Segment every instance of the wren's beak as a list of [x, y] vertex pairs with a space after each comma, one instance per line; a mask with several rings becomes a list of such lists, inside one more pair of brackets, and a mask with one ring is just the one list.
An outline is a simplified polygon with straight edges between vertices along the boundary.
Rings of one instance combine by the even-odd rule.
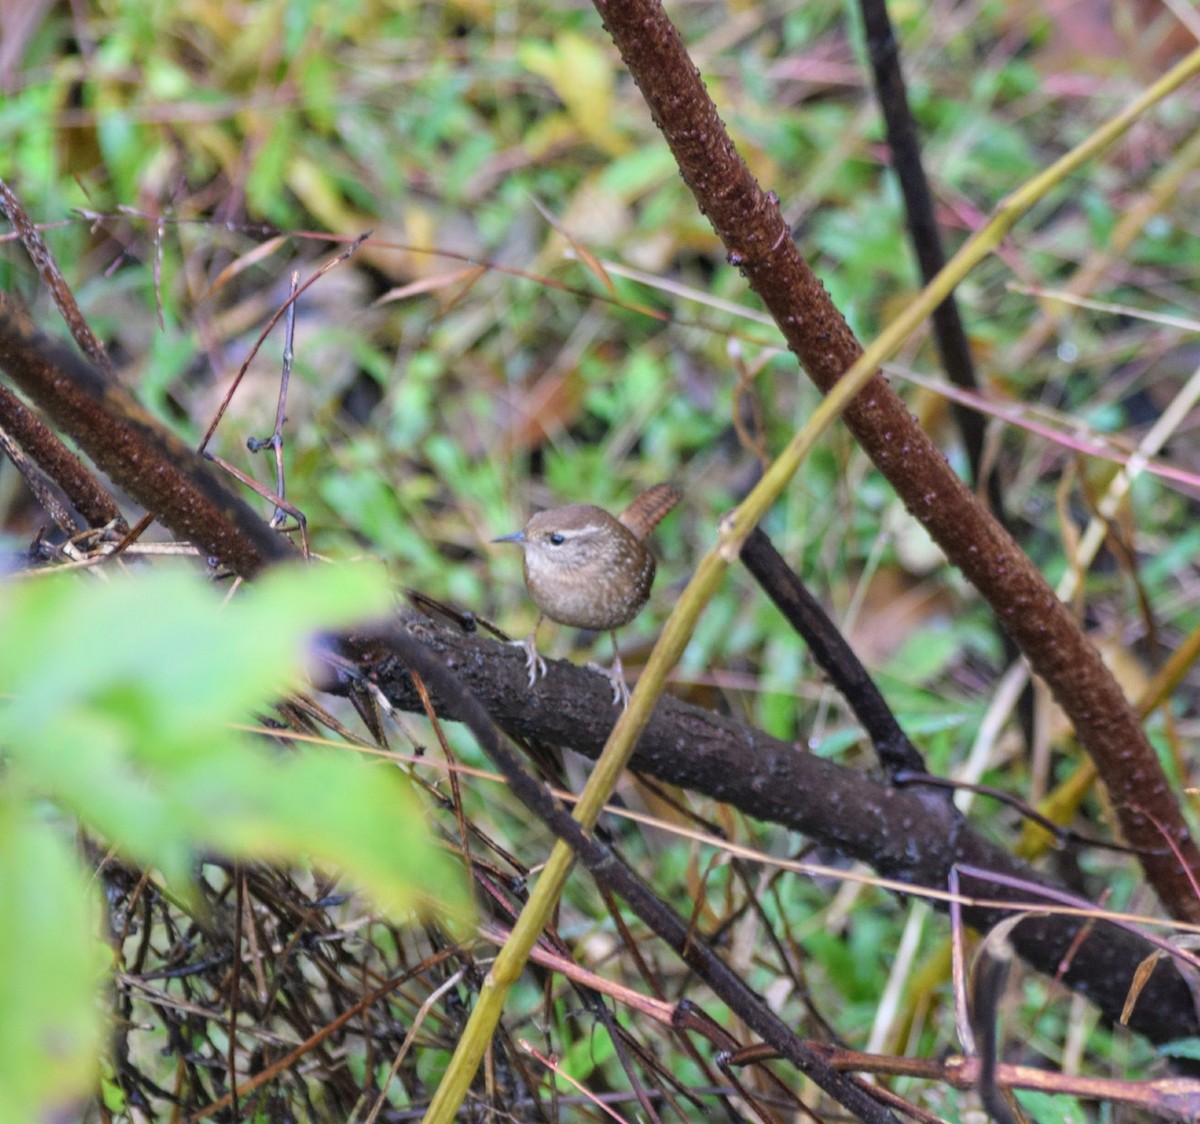
[[523, 530], [489, 540], [493, 543], [510, 542], [521, 543], [525, 543], [525, 532]]

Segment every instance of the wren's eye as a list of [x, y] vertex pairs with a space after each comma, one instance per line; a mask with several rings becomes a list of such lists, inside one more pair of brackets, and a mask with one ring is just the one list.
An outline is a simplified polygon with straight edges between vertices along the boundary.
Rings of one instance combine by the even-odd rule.
[[548, 539], [551, 544], [556, 546], [561, 545], [566, 541], [563, 534], [556, 532], [548, 536]]

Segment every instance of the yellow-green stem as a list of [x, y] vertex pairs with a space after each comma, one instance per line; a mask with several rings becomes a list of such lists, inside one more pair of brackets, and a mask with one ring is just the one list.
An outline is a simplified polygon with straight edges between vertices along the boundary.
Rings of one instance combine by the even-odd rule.
[[[992, 219], [968, 241], [919, 295], [881, 334], [842, 377], [742, 503], [721, 524], [718, 542], [704, 557], [664, 627], [624, 714], [619, 718], [573, 813], [587, 831], [592, 827], [624, 769], [669, 674], [683, 653], [701, 612], [715, 593], [729, 563], [736, 559], [746, 537], [778, 497], [817, 440], [885, 360], [891, 357], [972, 269], [997, 246], [1018, 219], [1049, 190], [1118, 138], [1139, 116], [1200, 70], [1200, 52], [1198, 48], [1092, 136], [1002, 201]], [[499, 1020], [509, 987], [519, 976], [536, 939], [549, 920], [573, 863], [573, 853], [568, 844], [558, 841], [508, 939], [492, 966], [447, 1070], [425, 1114], [425, 1124], [450, 1124], [458, 1111]]]

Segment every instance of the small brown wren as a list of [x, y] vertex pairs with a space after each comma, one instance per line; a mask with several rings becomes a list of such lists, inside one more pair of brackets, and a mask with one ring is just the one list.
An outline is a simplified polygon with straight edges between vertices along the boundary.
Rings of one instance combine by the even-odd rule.
[[644, 543], [655, 527], [679, 501], [683, 493], [673, 485], [661, 482], [642, 493], [616, 518], [598, 506], [573, 504], [539, 512], [531, 517], [523, 530], [491, 541], [520, 543], [524, 551], [524, 574], [527, 588], [540, 612], [532, 633], [518, 644], [524, 647], [531, 688], [547, 669], [536, 648], [536, 633], [544, 617], [577, 628], [608, 631], [613, 639], [614, 664], [606, 673], [613, 685], [614, 703], [628, 704], [629, 695], [614, 631], [634, 618], [648, 600], [656, 569], [655, 557]]

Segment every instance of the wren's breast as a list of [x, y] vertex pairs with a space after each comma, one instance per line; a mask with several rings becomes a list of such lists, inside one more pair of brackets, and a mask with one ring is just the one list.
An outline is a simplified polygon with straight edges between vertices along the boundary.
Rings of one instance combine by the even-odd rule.
[[541, 566], [527, 551], [525, 571], [527, 586], [539, 608], [551, 620], [574, 627], [603, 631], [619, 628], [636, 616], [648, 599], [656, 568], [652, 553], [635, 540], [628, 542], [618, 540], [607, 556], [580, 567]]

